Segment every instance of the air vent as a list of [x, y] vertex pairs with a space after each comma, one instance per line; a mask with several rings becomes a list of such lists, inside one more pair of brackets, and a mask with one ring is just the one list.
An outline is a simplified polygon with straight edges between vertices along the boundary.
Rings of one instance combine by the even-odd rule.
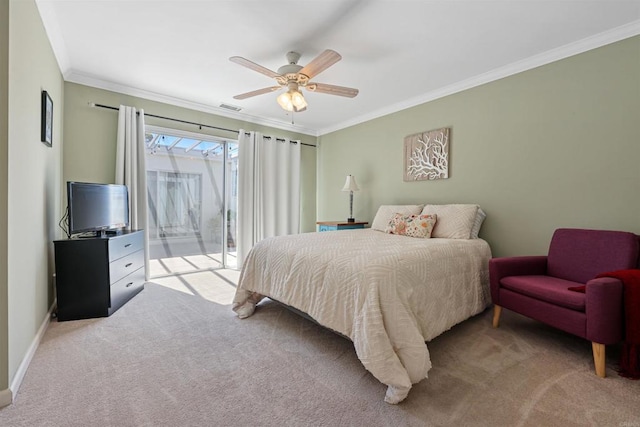
[[240, 107], [235, 106], [223, 103], [218, 107], [226, 109], [233, 111], [237, 111], [235, 112], [241, 111], [242, 108]]

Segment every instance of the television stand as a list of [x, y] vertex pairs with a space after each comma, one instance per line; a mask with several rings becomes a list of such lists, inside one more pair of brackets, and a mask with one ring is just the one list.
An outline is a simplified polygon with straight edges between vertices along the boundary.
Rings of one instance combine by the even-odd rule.
[[103, 235], [78, 239], [54, 240], [55, 254], [57, 310], [57, 319], [61, 321], [110, 316], [144, 288], [145, 276], [144, 237], [142, 230], [124, 231], [117, 235]]

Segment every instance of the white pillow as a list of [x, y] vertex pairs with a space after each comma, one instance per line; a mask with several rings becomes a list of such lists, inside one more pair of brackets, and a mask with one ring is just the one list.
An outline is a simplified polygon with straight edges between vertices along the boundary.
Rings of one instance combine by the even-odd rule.
[[479, 238], [479, 232], [483, 223], [483, 222], [486, 218], [486, 214], [479, 206], [477, 212], [471, 232], [471, 236], [470, 237], [471, 239], [475, 239]]
[[437, 215], [437, 221], [432, 233], [432, 238], [466, 239], [470, 239], [478, 210], [480, 206], [473, 204], [450, 204], [446, 205], [425, 205], [422, 211], [423, 215], [433, 214]]
[[424, 205], [381, 205], [378, 210], [371, 226], [372, 229], [384, 232], [389, 222], [396, 213], [400, 213], [404, 215], [419, 215]]

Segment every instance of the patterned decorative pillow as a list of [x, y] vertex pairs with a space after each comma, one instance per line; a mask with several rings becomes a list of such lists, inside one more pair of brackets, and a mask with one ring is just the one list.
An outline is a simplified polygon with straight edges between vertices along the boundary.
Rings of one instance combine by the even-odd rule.
[[394, 215], [396, 213], [401, 213], [404, 215], [419, 215], [424, 205], [381, 205], [378, 210], [371, 225], [371, 229], [372, 229], [384, 232], [390, 220]]
[[472, 231], [479, 206], [475, 204], [449, 204], [447, 205], [425, 205], [422, 214], [432, 214], [437, 215], [438, 220], [433, 232], [432, 237], [437, 238], [460, 239], [468, 239], [472, 238]]
[[389, 222], [388, 226], [386, 227], [385, 232], [392, 234], [405, 235], [409, 237], [424, 238], [430, 238], [437, 219], [436, 215], [404, 215], [401, 213], [396, 213]]

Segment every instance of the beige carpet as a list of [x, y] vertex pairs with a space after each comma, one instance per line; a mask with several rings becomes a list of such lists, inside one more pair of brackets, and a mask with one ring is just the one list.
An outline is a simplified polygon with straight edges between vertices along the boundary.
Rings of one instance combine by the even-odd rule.
[[607, 379], [599, 379], [592, 373], [591, 344], [510, 312], [504, 312], [501, 329], [492, 330], [490, 310], [459, 325], [429, 343], [433, 366], [429, 378], [414, 386], [407, 400], [396, 407], [382, 402], [386, 388], [362, 368], [349, 341], [294, 314], [277, 304], [266, 300], [252, 318], [237, 320], [229, 305], [237, 272], [225, 270], [161, 280], [151, 285], [109, 318], [64, 322], [52, 322], [28, 370], [14, 404], [0, 411], [0, 426], [432, 426], [640, 426], [640, 382], [620, 378], [614, 371], [617, 354], [610, 350], [607, 360]]

